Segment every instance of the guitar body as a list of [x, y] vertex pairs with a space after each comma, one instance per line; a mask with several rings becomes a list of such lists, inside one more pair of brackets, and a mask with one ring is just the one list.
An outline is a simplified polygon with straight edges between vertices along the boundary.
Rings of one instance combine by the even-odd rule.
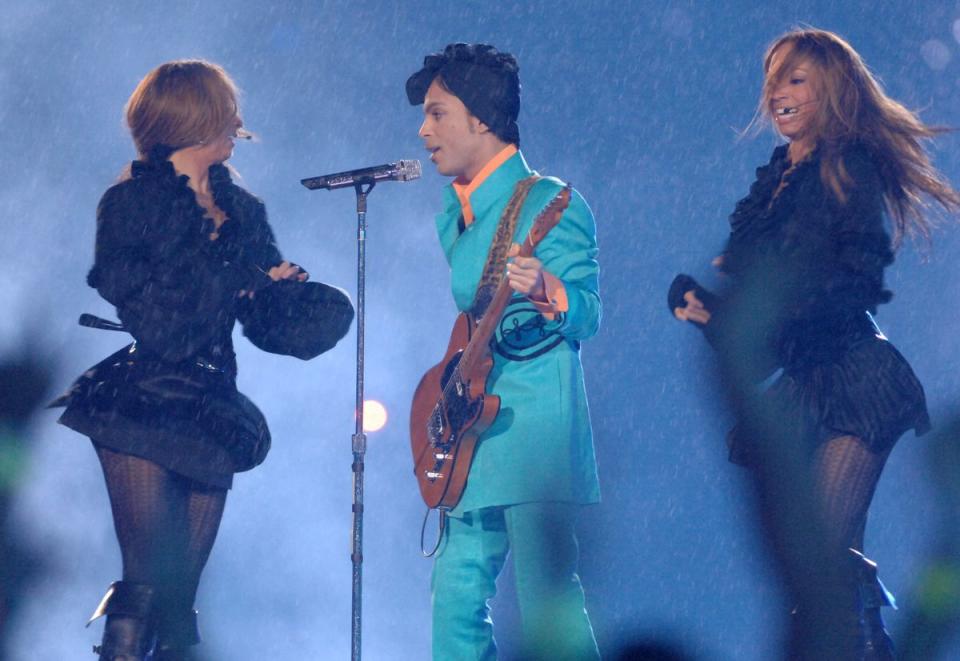
[[463, 494], [478, 439], [494, 421], [500, 409], [500, 397], [485, 393], [486, 380], [494, 362], [488, 351], [469, 374], [460, 374], [460, 360], [475, 331], [475, 325], [470, 315], [461, 312], [455, 323], [446, 353], [441, 361], [425, 373], [415, 392], [411, 408], [410, 425], [411, 447], [414, 459], [414, 470], [422, 496], [428, 507], [449, 510], [456, 506]]

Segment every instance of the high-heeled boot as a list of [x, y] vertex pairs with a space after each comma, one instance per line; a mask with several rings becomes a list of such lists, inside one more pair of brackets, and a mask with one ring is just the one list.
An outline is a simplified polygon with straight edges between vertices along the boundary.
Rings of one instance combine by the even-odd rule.
[[888, 606], [896, 609], [895, 598], [886, 588], [877, 576], [877, 564], [853, 549], [849, 549], [856, 564], [862, 610], [865, 643], [864, 648], [864, 661], [893, 661], [895, 657], [893, 641], [885, 628], [880, 609]]
[[201, 640], [197, 620], [198, 612], [191, 608], [173, 615], [163, 614], [159, 617], [158, 625], [157, 644], [153, 661], [187, 661], [191, 658], [189, 654], [189, 648], [198, 644]]
[[866, 642], [863, 622], [860, 589], [859, 565], [854, 562], [845, 548], [829, 553], [821, 553], [814, 572], [808, 560], [805, 580], [796, 586], [797, 603], [791, 613], [785, 657], [795, 661], [862, 661]]
[[112, 584], [87, 623], [88, 628], [94, 620], [104, 615], [107, 617], [101, 644], [92, 649], [99, 656], [99, 661], [142, 661], [151, 650], [154, 642], [153, 625], [154, 589], [151, 585], [122, 581], [117, 581]]

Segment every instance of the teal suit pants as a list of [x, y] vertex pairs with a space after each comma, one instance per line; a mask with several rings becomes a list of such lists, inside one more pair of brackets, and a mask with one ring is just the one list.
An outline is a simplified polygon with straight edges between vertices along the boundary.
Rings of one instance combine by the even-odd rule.
[[536, 502], [466, 511], [462, 517], [448, 517], [442, 542], [433, 568], [432, 587], [433, 628], [432, 643], [434, 661], [486, 661], [498, 658], [488, 602], [496, 592], [496, 580], [510, 552], [512, 556], [523, 631], [523, 659], [599, 660], [599, 654], [585, 606], [583, 590], [577, 573], [578, 549], [574, 527], [578, 506], [568, 503]]

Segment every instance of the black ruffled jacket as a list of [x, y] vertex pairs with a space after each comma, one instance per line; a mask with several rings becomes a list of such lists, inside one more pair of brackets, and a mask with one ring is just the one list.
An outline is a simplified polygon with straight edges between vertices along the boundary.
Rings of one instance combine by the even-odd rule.
[[[210, 184], [216, 203], [229, 218], [220, 229], [218, 240], [209, 240], [215, 226], [197, 203], [184, 175], [178, 176], [169, 161], [135, 161], [131, 167], [131, 178], [108, 189], [98, 205], [95, 263], [86, 280], [117, 309], [117, 314], [145, 356], [172, 363], [200, 356], [236, 372], [231, 337], [234, 322], [239, 319], [249, 340], [264, 350], [309, 359], [332, 347], [346, 332], [352, 319], [352, 306], [343, 291], [322, 285], [325, 296], [312, 296], [314, 305], [300, 311], [289, 307], [306, 287], [297, 282], [272, 282], [266, 271], [282, 262], [261, 201], [232, 182], [227, 168], [217, 164], [209, 169]], [[253, 299], [237, 296], [240, 290], [256, 292]], [[302, 314], [296, 323], [285, 323], [296, 311]]]
[[850, 180], [845, 187], [847, 199], [841, 202], [820, 178], [821, 154], [818, 150], [787, 175], [783, 189], [773, 197], [789, 164], [786, 145], [776, 148], [769, 163], [757, 169], [757, 178], [746, 197], [740, 201], [730, 219], [731, 232], [723, 258], [723, 269], [733, 281], [717, 320], [708, 324], [718, 330], [735, 314], [738, 331], [750, 326], [749, 316], [764, 327], [749, 328], [767, 353], [768, 367], [800, 368], [837, 358], [852, 342], [877, 332], [866, 312], [876, 313], [877, 306], [890, 300], [892, 294], [883, 287], [883, 270], [894, 260], [890, 239], [884, 227], [883, 189], [880, 174], [867, 148], [855, 143], [839, 153]]
[[[110, 448], [150, 459], [170, 469], [217, 486], [229, 486], [231, 473], [249, 468], [264, 459], [271, 439], [265, 422], [255, 406], [235, 390], [236, 362], [231, 337], [235, 322], [240, 320], [245, 337], [266, 351], [309, 359], [329, 349], [348, 331], [354, 312], [347, 294], [336, 288], [317, 282], [273, 281], [266, 273], [282, 261], [261, 201], [232, 182], [226, 166], [213, 165], [208, 172], [215, 202], [227, 215], [216, 240], [209, 239], [215, 228], [188, 186], [188, 176], [178, 176], [167, 158], [169, 150], [159, 150], [147, 160], [132, 162], [130, 178], [108, 189], [98, 205], [95, 262], [86, 279], [112, 305], [135, 342], [87, 371], [55, 405], [68, 405], [60, 421]], [[254, 292], [253, 297], [239, 295], [240, 291]]]
[[[923, 434], [930, 426], [922, 387], [905, 359], [880, 333], [870, 315], [893, 295], [883, 287], [883, 271], [893, 260], [892, 244], [884, 226], [883, 184], [877, 162], [865, 145], [851, 143], [838, 152], [849, 179], [844, 187], [847, 199], [843, 202], [821, 181], [821, 159], [826, 157], [819, 149], [788, 173], [787, 146], [778, 147], [767, 165], [760, 168], [748, 196], [739, 202], [731, 218], [731, 232], [723, 258], [723, 270], [730, 276], [728, 290], [716, 299], [714, 315], [704, 329], [712, 343], [723, 351], [728, 365], [743, 372], [734, 376], [759, 381], [783, 367], [783, 374], [760, 395], [762, 407], [783, 432], [814, 443], [842, 434], [857, 435], [878, 451], [888, 448], [909, 428]], [[730, 434], [731, 459], [739, 463], [751, 464], [754, 439], [746, 438], [740, 425]], [[784, 186], [774, 195], [783, 178]]]

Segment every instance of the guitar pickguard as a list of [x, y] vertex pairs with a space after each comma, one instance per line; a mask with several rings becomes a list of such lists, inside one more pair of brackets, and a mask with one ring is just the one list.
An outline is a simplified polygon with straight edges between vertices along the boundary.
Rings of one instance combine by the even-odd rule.
[[460, 440], [458, 430], [468, 429], [471, 421], [475, 419], [481, 414], [483, 407], [483, 398], [471, 398], [469, 394], [469, 383], [463, 382], [457, 369], [462, 353], [458, 352], [446, 365], [441, 379], [442, 399], [435, 405], [427, 423], [427, 433], [434, 455], [434, 470], [427, 473], [435, 475], [434, 480], [443, 475], [444, 463], [452, 459], [450, 452], [457, 447]]

